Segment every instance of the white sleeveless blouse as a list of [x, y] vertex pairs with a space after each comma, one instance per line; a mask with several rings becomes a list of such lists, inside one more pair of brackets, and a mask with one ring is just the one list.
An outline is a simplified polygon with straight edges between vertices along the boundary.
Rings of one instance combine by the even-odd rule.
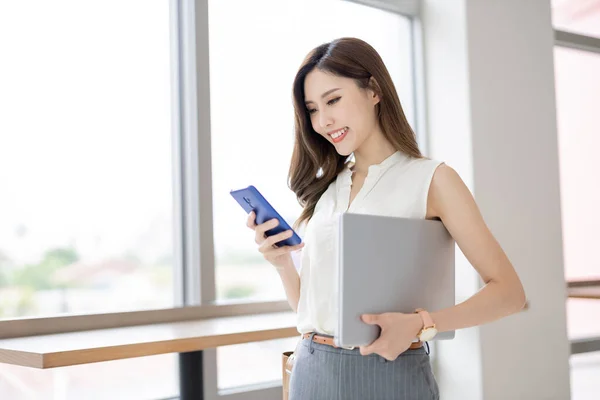
[[299, 270], [301, 284], [297, 316], [297, 328], [299, 333], [315, 332], [331, 335], [336, 333], [338, 310], [338, 278], [336, 241], [339, 217], [343, 212], [398, 217], [424, 219], [426, 215], [428, 191], [434, 172], [441, 162], [427, 159], [414, 159], [401, 152], [396, 152], [379, 164], [370, 166], [363, 185], [348, 209], [352, 180], [352, 172], [348, 166], [342, 171], [323, 194], [316, 205], [313, 216], [306, 226], [304, 232], [305, 247], [300, 252]]

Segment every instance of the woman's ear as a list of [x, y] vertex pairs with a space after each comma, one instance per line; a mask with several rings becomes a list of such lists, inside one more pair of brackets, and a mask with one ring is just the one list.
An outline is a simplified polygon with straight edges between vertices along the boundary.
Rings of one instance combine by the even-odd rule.
[[373, 101], [373, 105], [374, 105], [378, 104], [381, 100], [381, 91], [380, 87], [375, 78], [371, 76], [369, 79], [369, 96]]

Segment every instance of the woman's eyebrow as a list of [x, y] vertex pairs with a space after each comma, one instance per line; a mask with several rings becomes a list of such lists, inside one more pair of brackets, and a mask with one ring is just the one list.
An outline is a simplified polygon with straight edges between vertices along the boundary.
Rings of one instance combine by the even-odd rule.
[[[325, 92], [321, 95], [321, 98], [323, 98], [332, 93], [336, 91], [342, 89], [340, 88], [333, 88], [335, 89], [331, 89]], [[305, 101], [306, 106], [307, 105], [314, 102], [310, 100]]]

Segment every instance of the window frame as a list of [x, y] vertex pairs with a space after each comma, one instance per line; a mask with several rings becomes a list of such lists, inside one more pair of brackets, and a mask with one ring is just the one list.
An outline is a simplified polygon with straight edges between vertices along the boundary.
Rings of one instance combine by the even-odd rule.
[[[578, 34], [567, 31], [556, 29], [554, 29], [554, 46], [578, 50], [584, 52], [600, 54], [600, 38]], [[575, 339], [571, 340], [571, 355], [591, 352], [600, 351], [600, 337], [584, 337], [586, 338]]]

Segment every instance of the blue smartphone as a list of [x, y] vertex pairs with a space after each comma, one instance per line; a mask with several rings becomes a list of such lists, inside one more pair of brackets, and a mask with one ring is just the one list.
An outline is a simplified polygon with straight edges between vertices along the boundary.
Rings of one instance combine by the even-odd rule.
[[287, 230], [292, 230], [293, 234], [291, 237], [277, 243], [278, 246], [294, 246], [303, 242], [299, 236], [270, 204], [254, 186], [251, 185], [246, 188], [237, 190], [232, 190], [230, 193], [233, 197], [248, 214], [254, 210], [256, 216], [255, 223], [258, 225], [275, 218], [279, 220], [279, 225], [265, 232], [266, 236], [271, 236]]

